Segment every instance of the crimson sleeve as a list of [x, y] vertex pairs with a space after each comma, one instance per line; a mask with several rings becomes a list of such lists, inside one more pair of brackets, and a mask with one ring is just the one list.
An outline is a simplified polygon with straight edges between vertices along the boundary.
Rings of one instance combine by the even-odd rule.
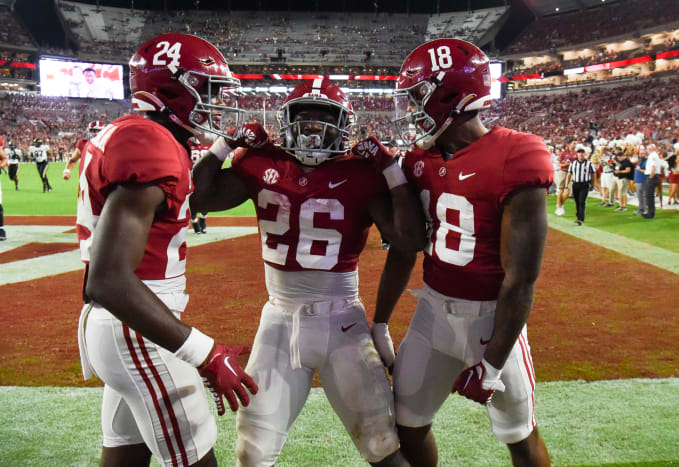
[[[182, 174], [183, 168], [178, 158], [181, 157], [181, 148], [170, 133], [160, 126], [144, 125], [127, 125], [117, 129], [106, 144], [105, 155], [102, 170], [106, 178], [111, 184], [126, 183], [156, 183], [168, 194], [172, 192]], [[189, 158], [184, 149], [184, 156]]]
[[549, 188], [554, 179], [554, 168], [552, 164], [550, 154], [541, 138], [534, 135], [522, 135], [510, 148], [505, 163], [503, 175], [503, 186], [500, 193], [500, 203], [509, 194], [519, 188], [526, 187], [540, 187]]

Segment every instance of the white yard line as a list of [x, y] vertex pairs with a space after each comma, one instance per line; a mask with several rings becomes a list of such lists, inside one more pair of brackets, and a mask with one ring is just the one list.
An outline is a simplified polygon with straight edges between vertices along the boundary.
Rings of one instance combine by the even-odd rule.
[[584, 225], [580, 226], [575, 225], [572, 218], [559, 217], [552, 213], [548, 213], [549, 227], [558, 230], [575, 237], [617, 252], [635, 259], [658, 267], [679, 275], [679, 254], [665, 249], [618, 235]]
[[[32, 280], [82, 269], [84, 264], [80, 261], [79, 249], [17, 261], [0, 264], [0, 285]], [[66, 243], [77, 243], [75, 233], [63, 233], [73, 228], [72, 226], [35, 226], [19, 225], [17, 226], [6, 226], [8, 237], [7, 241], [0, 243], [0, 253], [32, 242], [51, 243], [59, 242]], [[257, 227], [212, 227], [208, 226], [208, 234], [195, 235], [191, 230], [187, 235], [187, 242], [189, 247], [200, 245], [256, 233]]]

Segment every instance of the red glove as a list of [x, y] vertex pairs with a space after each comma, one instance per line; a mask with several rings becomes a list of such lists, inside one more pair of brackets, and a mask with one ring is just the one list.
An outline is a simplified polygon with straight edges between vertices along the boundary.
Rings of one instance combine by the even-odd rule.
[[395, 162], [395, 159], [376, 137], [372, 136], [359, 142], [352, 148], [352, 152], [360, 157], [370, 160], [377, 171], [381, 172], [389, 165]]
[[[269, 137], [266, 131], [262, 125], [258, 123], [250, 123], [242, 126], [240, 131], [233, 140], [229, 140], [228, 144], [234, 149], [238, 147], [255, 148], [260, 148], [269, 142]], [[234, 128], [226, 132], [229, 136], [233, 137]]]
[[245, 388], [253, 395], [259, 391], [255, 381], [241, 369], [237, 357], [250, 351], [250, 347], [238, 346], [232, 347], [221, 345], [215, 345], [207, 360], [206, 364], [198, 370], [207, 388], [211, 392], [216, 403], [219, 415], [223, 415], [225, 411], [222, 396], [226, 397], [232, 411], [236, 412], [239, 406], [234, 391], [243, 406], [248, 406], [249, 398]]
[[504, 391], [505, 387], [500, 378], [501, 371], [496, 369], [483, 359], [482, 361], [474, 365], [463, 370], [457, 378], [452, 388], [452, 393], [458, 392], [461, 395], [484, 405], [489, 403], [495, 391]]

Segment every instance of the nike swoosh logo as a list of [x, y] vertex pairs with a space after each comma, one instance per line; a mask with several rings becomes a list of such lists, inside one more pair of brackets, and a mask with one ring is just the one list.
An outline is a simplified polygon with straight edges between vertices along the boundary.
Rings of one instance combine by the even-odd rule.
[[460, 181], [462, 181], [475, 175], [476, 175], [476, 173], [464, 174], [461, 172], [460, 171], [458, 177]]
[[481, 345], [487, 345], [490, 341], [492, 339], [484, 340], [481, 336], [480, 341]]
[[353, 327], [358, 323], [356, 322], [353, 323], [347, 326], [341, 326], [341, 330], [342, 332], [346, 332], [347, 331]]
[[228, 361], [228, 359], [231, 357], [225, 357], [224, 359], [224, 363], [231, 372], [236, 376], [238, 376], [238, 375], [234, 370]]
[[328, 182], [330, 183], [328, 185], [329, 189], [333, 189], [339, 186], [348, 181], [349, 180], [345, 179], [337, 183]]

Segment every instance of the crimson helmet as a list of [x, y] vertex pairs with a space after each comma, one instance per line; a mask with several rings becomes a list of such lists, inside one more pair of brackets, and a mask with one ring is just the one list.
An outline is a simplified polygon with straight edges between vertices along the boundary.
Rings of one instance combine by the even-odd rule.
[[[280, 127], [280, 136], [281, 148], [295, 157], [304, 165], [316, 166], [328, 160], [345, 155], [350, 149], [350, 133], [356, 119], [351, 102], [341, 89], [325, 77], [306, 81], [295, 87], [282, 104], [277, 116]], [[336, 118], [335, 123], [315, 120], [294, 121], [295, 116], [299, 111], [315, 107], [329, 109]], [[305, 135], [302, 130], [302, 125], [315, 124], [321, 125], [322, 132]], [[332, 133], [338, 135], [333, 138]]]
[[153, 38], [140, 47], [130, 60], [130, 83], [133, 111], [168, 111], [171, 120], [197, 135], [205, 131], [232, 139], [227, 133], [228, 128], [236, 128], [232, 135], [238, 135], [243, 122], [243, 111], [238, 108], [234, 96], [234, 105], [225, 105], [222, 100], [225, 88], [236, 88], [240, 86], [240, 81], [232, 76], [227, 63], [222, 54], [209, 42], [193, 35], [174, 33], [168, 33]]
[[92, 137], [96, 135], [105, 126], [103, 122], [97, 120], [93, 121], [92, 121], [88, 124], [87, 129], [88, 137]]
[[432, 146], [436, 140], [450, 124], [455, 116], [463, 112], [484, 109], [491, 106], [490, 88], [491, 84], [489, 60], [485, 53], [471, 43], [456, 39], [444, 38], [428, 42], [414, 49], [405, 60], [401, 68], [394, 94], [396, 116], [392, 122], [403, 139], [426, 149]]

